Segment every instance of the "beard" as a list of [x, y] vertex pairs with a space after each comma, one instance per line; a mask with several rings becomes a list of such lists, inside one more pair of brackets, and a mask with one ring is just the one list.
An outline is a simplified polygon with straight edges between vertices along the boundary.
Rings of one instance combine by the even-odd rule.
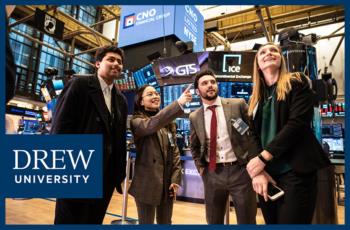
[[216, 91], [214, 95], [210, 96], [209, 97], [208, 93], [200, 93], [201, 97], [205, 99], [206, 100], [210, 101], [215, 100], [218, 96], [218, 91]]

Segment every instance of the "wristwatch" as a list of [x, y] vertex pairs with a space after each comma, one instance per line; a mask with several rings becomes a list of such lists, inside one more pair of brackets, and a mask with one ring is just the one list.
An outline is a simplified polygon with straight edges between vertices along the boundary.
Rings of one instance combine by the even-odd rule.
[[258, 155], [258, 158], [266, 165], [269, 161], [264, 158], [260, 152]]

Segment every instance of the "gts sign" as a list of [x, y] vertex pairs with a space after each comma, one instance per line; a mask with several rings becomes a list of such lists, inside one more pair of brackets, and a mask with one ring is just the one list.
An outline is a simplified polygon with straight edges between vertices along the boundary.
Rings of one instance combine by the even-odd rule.
[[222, 72], [227, 73], [239, 73], [241, 70], [241, 63], [242, 55], [240, 54], [224, 54], [223, 59], [223, 65]]
[[161, 72], [165, 74], [163, 76], [175, 75], [180, 76], [184, 76], [194, 74], [197, 72], [196, 64], [192, 63], [194, 64], [187, 64], [178, 66], [175, 68], [171, 66], [167, 66], [163, 68], [162, 68]]

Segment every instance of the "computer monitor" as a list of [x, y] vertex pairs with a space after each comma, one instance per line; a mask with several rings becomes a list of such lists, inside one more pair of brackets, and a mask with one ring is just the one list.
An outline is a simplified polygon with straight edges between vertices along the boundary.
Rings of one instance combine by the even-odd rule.
[[190, 131], [190, 120], [186, 118], [178, 118], [174, 121], [176, 121], [177, 129], [183, 131]]
[[321, 107], [321, 116], [324, 117], [332, 117], [333, 115], [333, 108], [331, 104], [322, 104]]
[[137, 87], [141, 87], [146, 84], [147, 84], [154, 87], [155, 88], [159, 88], [159, 84], [158, 83], [154, 72], [152, 66], [152, 64], [149, 64], [145, 66], [134, 72], [133, 74]]
[[243, 98], [248, 102], [252, 92], [252, 83], [250, 82], [218, 82], [219, 92], [219, 96], [226, 98]]
[[345, 103], [343, 102], [336, 102], [333, 104], [329, 103], [323, 104], [321, 105], [321, 109], [320, 109], [322, 117], [333, 117], [333, 115], [337, 117], [344, 117], [345, 115]]
[[336, 102], [334, 105], [334, 110], [335, 116], [340, 117], [346, 116], [345, 115], [345, 102]]
[[52, 79], [52, 82], [53, 88], [55, 91], [56, 96], [60, 95], [60, 94], [64, 87], [64, 83], [63, 79]]
[[322, 140], [328, 144], [329, 146], [330, 153], [331, 152], [344, 152], [344, 139], [342, 138], [323, 138]]
[[33, 134], [37, 131], [39, 130], [40, 126], [39, 121], [37, 120], [29, 120], [25, 119], [23, 122], [24, 126], [23, 134]]
[[322, 124], [322, 137], [327, 138], [331, 137], [334, 138], [339, 138], [343, 137], [342, 126], [342, 124], [340, 123], [335, 123], [333, 124]]
[[[164, 107], [170, 104], [174, 101], [178, 99], [183, 92], [188, 86], [188, 84], [180, 84], [178, 85], [169, 85], [163, 86], [163, 105]], [[194, 111], [195, 110], [201, 106], [201, 100], [200, 98], [195, 92], [193, 85], [192, 86], [190, 90], [190, 91], [192, 94], [192, 101], [188, 104], [190, 105], [186, 105], [186, 108], [190, 109], [190, 111]]]

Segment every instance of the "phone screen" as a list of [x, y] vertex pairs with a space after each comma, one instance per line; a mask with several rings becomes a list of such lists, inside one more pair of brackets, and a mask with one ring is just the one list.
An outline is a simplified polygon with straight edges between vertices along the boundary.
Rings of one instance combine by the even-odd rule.
[[269, 196], [273, 196], [280, 192], [281, 190], [277, 188], [270, 183], [268, 185], [268, 194]]

